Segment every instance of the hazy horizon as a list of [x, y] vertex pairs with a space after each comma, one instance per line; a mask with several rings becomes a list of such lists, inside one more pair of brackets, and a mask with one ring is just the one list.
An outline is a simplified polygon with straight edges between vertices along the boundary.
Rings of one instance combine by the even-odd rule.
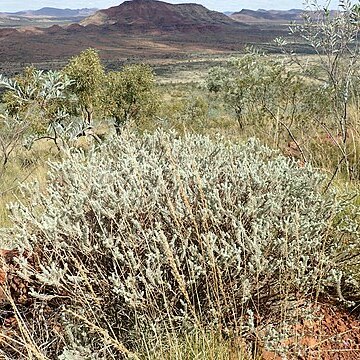
[[[304, 8], [304, 0], [278, 0], [275, 7], [273, 1], [265, 0], [230, 0], [226, 1], [212, 0], [166, 0], [165, 2], [176, 4], [183, 3], [196, 3], [201, 4], [212, 10], [221, 11], [239, 11], [244, 8], [256, 10], [259, 9], [266, 9], [287, 10], [295, 8]], [[118, 0], [94, 0], [90, 1], [80, 0], [50, 0], [46, 1], [42, 0], [33, 0], [31, 5], [26, 5], [23, 1], [17, 0], [2, 0], [0, 6], [0, 12], [13, 12], [25, 10], [36, 10], [45, 7], [50, 7], [63, 9], [68, 8], [72, 9], [89, 8], [97, 8], [102, 9], [121, 4], [124, 1]], [[319, 1], [319, 3], [323, 4], [327, 3], [327, 1]], [[339, 2], [332, 1], [333, 5]]]

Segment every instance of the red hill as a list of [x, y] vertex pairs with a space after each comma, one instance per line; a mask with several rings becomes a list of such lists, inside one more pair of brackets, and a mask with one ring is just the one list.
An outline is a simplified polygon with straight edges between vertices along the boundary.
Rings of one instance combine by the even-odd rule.
[[215, 11], [211, 11], [201, 5], [195, 4], [180, 4], [176, 5], [154, 0], [133, 0], [131, 1], [126, 1], [120, 5], [104, 10], [100, 10], [93, 15], [83, 20], [81, 24], [86, 26], [90, 25], [104, 26], [104, 25], [126, 29], [133, 30], [140, 28], [146, 31], [160, 30], [165, 31], [171, 31], [175, 30], [182, 31], [198, 29], [206, 28], [213, 29], [230, 26], [237, 26], [236, 22], [225, 15]]

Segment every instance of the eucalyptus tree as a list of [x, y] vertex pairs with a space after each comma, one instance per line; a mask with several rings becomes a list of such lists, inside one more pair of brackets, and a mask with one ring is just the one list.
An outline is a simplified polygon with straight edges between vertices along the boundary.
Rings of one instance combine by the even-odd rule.
[[106, 77], [106, 81], [104, 101], [104, 109], [107, 115], [113, 118], [116, 132], [119, 135], [123, 126], [132, 121], [137, 121], [142, 118], [148, 118], [155, 114], [158, 104], [158, 97], [157, 97], [155, 80], [153, 72], [149, 66], [140, 64], [134, 65], [127, 65], [120, 71], [113, 71], [108, 73]]
[[71, 86], [71, 91], [77, 96], [78, 108], [82, 112], [84, 120], [89, 124], [92, 122], [94, 111], [100, 108], [103, 86], [105, 78], [105, 71], [101, 61], [97, 50], [90, 48], [77, 55], [70, 59], [69, 64], [65, 67], [63, 71], [73, 82]]

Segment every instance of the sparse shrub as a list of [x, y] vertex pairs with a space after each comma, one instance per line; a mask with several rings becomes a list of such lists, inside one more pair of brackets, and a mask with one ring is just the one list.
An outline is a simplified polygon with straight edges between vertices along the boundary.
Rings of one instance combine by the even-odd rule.
[[5, 115], [0, 114], [0, 179], [5, 172], [11, 157], [15, 150], [21, 143], [28, 127], [26, 123], [25, 125], [23, 122]]
[[183, 138], [174, 133], [157, 132], [140, 137], [125, 132], [86, 154], [77, 151], [59, 163], [52, 163], [46, 192], [30, 190], [32, 201], [29, 206], [16, 204], [12, 207], [14, 227], [3, 237], [18, 247], [23, 255], [18, 258], [20, 276], [28, 282], [29, 300], [22, 316], [38, 350], [50, 358], [68, 359], [71, 354], [92, 358], [111, 359], [133, 351], [154, 348], [164, 333], [179, 333], [195, 327], [201, 330], [239, 331], [242, 335], [260, 333], [279, 311], [279, 305], [320, 291], [330, 272], [336, 273], [336, 256], [339, 243], [345, 237], [350, 243], [351, 237], [343, 220], [337, 220], [336, 215], [343, 205], [336, 202], [333, 196], [322, 194], [322, 177], [309, 167], [299, 168], [297, 164], [252, 140], [243, 145], [234, 145], [221, 139], [214, 141], [200, 135], [188, 135]]
[[306, 162], [311, 156], [306, 149], [301, 146], [302, 140], [313, 132], [313, 126], [312, 119], [327, 116], [328, 112], [328, 95], [326, 91], [304, 77], [299, 75], [297, 71], [288, 66], [285, 60], [254, 51], [252, 50], [240, 58], [230, 59], [226, 67], [216, 67], [210, 70], [206, 82], [208, 90], [223, 99], [224, 103], [233, 110], [241, 132], [245, 134], [250, 128], [264, 140], [280, 148], [290, 141], [295, 142], [302, 161]]
[[181, 120], [195, 123], [198, 122], [202, 123], [203, 122], [207, 119], [209, 108], [209, 106], [207, 102], [204, 98], [205, 97], [197, 96], [195, 97], [187, 100], [185, 104], [183, 112], [180, 116]]
[[162, 111], [162, 115], [168, 120], [168, 126], [170, 123], [170, 128], [183, 132], [187, 131], [190, 132], [201, 133], [204, 128], [208, 125], [207, 121], [209, 112], [209, 105], [203, 96], [197, 96], [193, 93], [193, 97], [187, 98], [180, 100], [176, 101], [172, 101], [168, 106], [166, 103], [166, 110]]
[[103, 102], [103, 106], [105, 113], [114, 119], [115, 132], [119, 135], [125, 125], [133, 121], [138, 121], [142, 119], [151, 118], [155, 113], [158, 107], [158, 96], [155, 89], [155, 80], [153, 72], [149, 66], [145, 65], [130, 65], [125, 67], [120, 71], [111, 71], [106, 77], [105, 88]]
[[[290, 27], [291, 33], [294, 37], [309, 46], [315, 54], [315, 62], [304, 62], [292, 51], [292, 47], [285, 39], [277, 39], [277, 42], [285, 53], [289, 55], [292, 61], [297, 64], [302, 73], [318, 85], [319, 89], [326, 89], [328, 107], [322, 107], [328, 110], [326, 114], [320, 112], [320, 116], [314, 117], [318, 126], [322, 127], [327, 136], [334, 138], [340, 137], [340, 141], [336, 141], [336, 147], [338, 151], [337, 162], [335, 169], [335, 175], [340, 167], [344, 168], [350, 180], [357, 178], [357, 160], [355, 155], [355, 163], [353, 154], [357, 146], [351, 141], [350, 132], [357, 131], [356, 117], [353, 110], [356, 112], [359, 99], [357, 90], [359, 75], [359, 57], [360, 53], [359, 42], [359, 26], [360, 18], [359, 5], [350, 0], [338, 0], [339, 11], [335, 12], [330, 10], [330, 2], [323, 2], [315, 0], [305, 0], [306, 10], [303, 17], [304, 21]], [[318, 98], [314, 94], [313, 103], [318, 102]]]
[[[252, 122], [264, 122], [269, 116], [274, 123], [273, 117], [277, 116], [282, 119], [286, 118], [286, 113], [291, 113], [296, 105], [296, 101], [289, 101], [289, 94], [291, 94], [295, 85], [296, 78], [294, 74], [286, 69], [285, 63], [267, 55], [252, 51], [242, 57], [230, 59], [226, 68], [221, 67], [217, 67], [210, 70], [207, 80], [207, 87], [209, 91], [221, 94], [225, 102], [234, 112], [239, 123], [241, 129]], [[293, 105], [289, 112], [287, 107]]]
[[[193, 90], [192, 86], [187, 87], [187, 91], [180, 95], [172, 89], [167, 86], [160, 90], [162, 90], [163, 101], [159, 109], [158, 116], [159, 124], [162, 129], [170, 130], [174, 130], [180, 133], [188, 132], [192, 132], [200, 134], [209, 129], [209, 120], [211, 99], [210, 101], [203, 92], [198, 89]], [[189, 96], [189, 92], [191, 92], [191, 96]]]
[[0, 86], [7, 88], [2, 99], [5, 105], [7, 113], [4, 116], [9, 118], [9, 122], [13, 124], [20, 124], [22, 129], [22, 136], [20, 140], [24, 141], [24, 137], [26, 134], [30, 144], [37, 139], [45, 137], [53, 140], [56, 145], [64, 133], [69, 123], [69, 115], [68, 110], [71, 96], [69, 91], [72, 81], [65, 75], [56, 71], [45, 72], [32, 67], [25, 69], [23, 74], [19, 75], [13, 79], [8, 79], [0, 75]]

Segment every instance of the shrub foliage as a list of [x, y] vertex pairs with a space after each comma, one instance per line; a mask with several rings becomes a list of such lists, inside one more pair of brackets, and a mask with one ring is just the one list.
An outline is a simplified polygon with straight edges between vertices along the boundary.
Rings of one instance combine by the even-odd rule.
[[[195, 326], [201, 328], [241, 328], [250, 332], [260, 325], [251, 317], [254, 312], [261, 318], [274, 314], [278, 301], [309, 295], [320, 289], [329, 272], [335, 269], [335, 254], [341, 229], [333, 224], [340, 205], [329, 195], [321, 195], [322, 177], [309, 167], [299, 168], [297, 164], [252, 140], [243, 145], [230, 144], [222, 139], [214, 141], [200, 135], [188, 135], [182, 138], [175, 133], [158, 132], [140, 137], [124, 131], [121, 135], [112, 139], [86, 154], [81, 152], [72, 153], [60, 163], [52, 163], [46, 192], [32, 192], [30, 205], [15, 204], [12, 208], [15, 226], [4, 236], [14, 241], [22, 254], [18, 259], [22, 278], [28, 282], [32, 299], [31, 312], [24, 316], [39, 349], [50, 358], [70, 359], [77, 354], [82, 358], [92, 358], [86, 351], [102, 358], [114, 358], [115, 354], [139, 348], [145, 335], [161, 329], [179, 330]], [[152, 344], [147, 335], [147, 347]], [[30, 262], [28, 254], [35, 254]]]

